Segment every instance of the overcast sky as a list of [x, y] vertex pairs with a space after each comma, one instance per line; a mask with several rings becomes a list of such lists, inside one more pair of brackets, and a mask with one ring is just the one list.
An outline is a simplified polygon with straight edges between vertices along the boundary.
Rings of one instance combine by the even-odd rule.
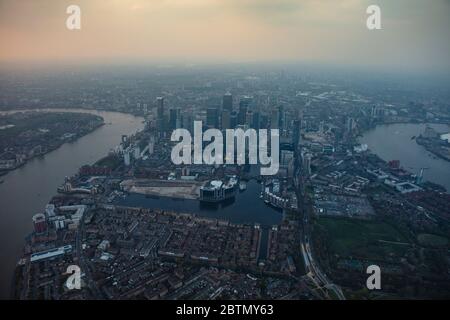
[[[179, 62], [183, 63], [269, 61], [295, 61], [376, 66], [432, 70], [450, 70], [450, 0], [212, 0], [0, 0], [0, 59], [2, 63], [13, 61], [63, 61]], [[82, 12], [82, 28], [79, 32], [66, 30], [66, 7], [71, 4], [79, 5]], [[366, 27], [366, 7], [371, 4], [380, 5], [382, 14], [382, 30], [369, 31]]]

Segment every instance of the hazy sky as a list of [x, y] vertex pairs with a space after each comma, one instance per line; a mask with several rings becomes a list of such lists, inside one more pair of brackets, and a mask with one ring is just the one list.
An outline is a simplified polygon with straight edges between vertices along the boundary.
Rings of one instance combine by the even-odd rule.
[[[306, 61], [368, 65], [373, 66], [399, 66], [403, 68], [450, 70], [450, 0], [232, 0], [0, 0], [0, 61], [74, 61], [171, 62], [192, 63], [211, 62], [282, 61]], [[78, 31], [66, 30], [66, 7], [71, 4], [80, 5], [82, 13], [82, 29]], [[378, 4], [382, 11], [382, 30], [369, 31], [366, 27], [366, 9], [369, 4]]]

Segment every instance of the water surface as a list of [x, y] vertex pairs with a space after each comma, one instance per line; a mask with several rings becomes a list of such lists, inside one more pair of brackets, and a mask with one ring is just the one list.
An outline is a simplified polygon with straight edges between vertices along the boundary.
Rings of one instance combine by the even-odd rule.
[[10, 298], [10, 288], [14, 267], [22, 252], [25, 237], [31, 232], [32, 228], [31, 218], [34, 214], [42, 211], [52, 196], [56, 194], [56, 189], [64, 180], [64, 176], [70, 176], [76, 173], [79, 167], [85, 164], [91, 164], [103, 157], [120, 142], [123, 134], [131, 134], [144, 128], [143, 118], [115, 112], [93, 111], [82, 109], [53, 109], [41, 111], [86, 112], [104, 117], [105, 125], [71, 143], [67, 143], [42, 157], [31, 160], [21, 167], [1, 177], [4, 183], [0, 184], [0, 267], [0, 299]]
[[[407, 170], [413, 173], [420, 174], [420, 168], [430, 168], [424, 171], [424, 179], [442, 185], [450, 192], [450, 162], [437, 157], [430, 153], [423, 147], [417, 144], [412, 137], [421, 135], [426, 128], [426, 124], [392, 124], [390, 125], [381, 125], [372, 130], [366, 132], [360, 140], [361, 143], [366, 143], [371, 151], [379, 156], [385, 161], [396, 160], [400, 160], [401, 165]], [[450, 127], [442, 124], [430, 124], [438, 132], [445, 133], [450, 131]]]

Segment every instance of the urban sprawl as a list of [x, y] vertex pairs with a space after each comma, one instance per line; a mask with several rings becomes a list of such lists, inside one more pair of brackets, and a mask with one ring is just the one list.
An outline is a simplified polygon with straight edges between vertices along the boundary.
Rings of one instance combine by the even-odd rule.
[[[450, 197], [445, 188], [426, 180], [427, 168], [405, 168], [398, 159], [383, 160], [359, 140], [362, 134], [378, 125], [397, 123], [450, 123], [450, 107], [440, 99], [402, 94], [404, 88], [387, 89], [349, 83], [320, 78], [309, 78], [294, 71], [229, 71], [222, 77], [213, 72], [188, 72], [175, 80], [173, 74], [163, 72], [150, 80], [125, 78], [124, 82], [107, 81], [96, 87], [94, 81], [84, 80], [60, 101], [57, 95], [29, 97], [15, 93], [13, 86], [2, 93], [1, 107], [18, 106], [29, 108], [74, 106], [131, 113], [143, 117], [145, 128], [135, 134], [122, 137], [115, 148], [94, 164], [81, 166], [77, 174], [62, 180], [56, 194], [42, 210], [33, 216], [33, 231], [26, 239], [23, 255], [17, 264], [14, 276], [14, 297], [24, 299], [287, 299], [448, 298], [450, 291], [449, 221], [450, 217]], [[177, 142], [170, 140], [173, 130], [183, 128], [193, 134], [195, 120], [203, 122], [203, 131], [210, 129], [275, 129], [279, 130], [279, 169], [275, 175], [260, 175], [260, 164], [249, 164], [249, 144], [245, 150], [245, 163], [174, 164], [170, 154]], [[237, 223], [219, 215], [221, 206], [232, 205], [245, 195], [250, 203], [262, 203], [280, 219], [278, 224], [266, 224], [257, 220]], [[449, 160], [450, 144], [429, 125], [419, 137], [410, 137], [437, 157]], [[201, 211], [167, 210], [150, 204], [161, 199], [218, 207], [217, 217], [203, 216]], [[382, 290], [369, 291], [366, 286], [366, 267], [377, 264], [382, 272]], [[78, 265], [81, 271], [81, 289], [70, 290], [66, 284], [69, 265]], [[125, 200], [138, 194], [150, 206], [131, 205]], [[63, 89], [56, 86], [53, 93]], [[257, 191], [249, 186], [257, 184]]]

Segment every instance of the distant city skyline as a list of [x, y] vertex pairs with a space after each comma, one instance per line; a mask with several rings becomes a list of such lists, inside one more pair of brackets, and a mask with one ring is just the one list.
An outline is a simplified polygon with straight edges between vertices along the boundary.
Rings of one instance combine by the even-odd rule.
[[[50, 1], [0, 0], [0, 35], [2, 50], [0, 54], [0, 64], [15, 62], [52, 62], [56, 63], [75, 62], [168, 63], [172, 62], [189, 63], [292, 61], [366, 66], [433, 71], [450, 71], [450, 41], [448, 35], [450, 28], [450, 0], [425, 1], [421, 0], [378, 1], [356, 0], [331, 1], [295, 0], [283, 0], [274, 2], [269, 0], [168, 0], [147, 1], [141, 0], [102, 1], [98, 0], [62, 1]], [[65, 26], [66, 8], [73, 3], [81, 7], [82, 30], [70, 31]], [[382, 30], [369, 31], [366, 27], [366, 9], [371, 3], [380, 6], [382, 17]]]

